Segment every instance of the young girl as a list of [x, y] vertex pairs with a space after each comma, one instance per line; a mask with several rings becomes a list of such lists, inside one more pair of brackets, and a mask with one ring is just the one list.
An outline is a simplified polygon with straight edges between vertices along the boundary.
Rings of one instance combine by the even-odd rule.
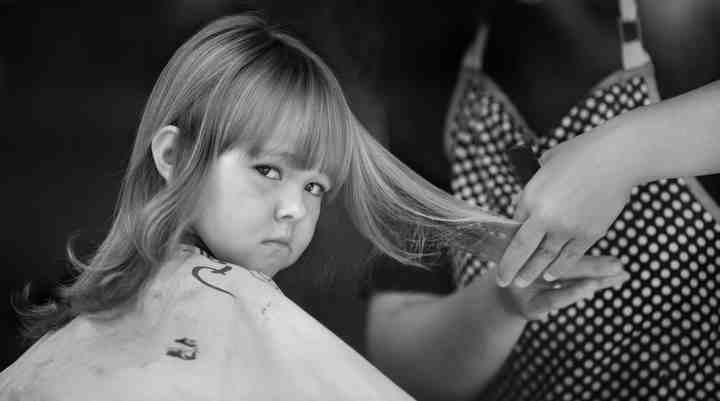
[[390, 400], [410, 398], [352, 350], [283, 295], [271, 280], [274, 274], [296, 262], [310, 244], [322, 206], [340, 194], [360, 231], [382, 252], [405, 264], [423, 265], [451, 242], [498, 259], [517, 224], [457, 201], [413, 174], [367, 134], [350, 111], [330, 68], [300, 42], [251, 15], [222, 18], [201, 30], [176, 52], [160, 76], [147, 103], [123, 184], [114, 225], [87, 265], [70, 256], [79, 272], [76, 282], [63, 289], [61, 301], [33, 309], [30, 335], [41, 338], [17, 361], [0, 375], [1, 400]]

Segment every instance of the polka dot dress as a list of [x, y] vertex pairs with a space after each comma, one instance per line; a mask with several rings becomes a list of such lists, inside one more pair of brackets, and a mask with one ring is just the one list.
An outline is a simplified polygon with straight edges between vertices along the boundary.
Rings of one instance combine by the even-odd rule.
[[[553, 313], [546, 320], [529, 322], [500, 372], [480, 400], [720, 400], [720, 226], [684, 179], [667, 179], [634, 188], [629, 201], [606, 235], [589, 251], [595, 255], [612, 255], [620, 259], [631, 277], [619, 290], [608, 289], [597, 293], [594, 297]], [[458, 87], [459, 95], [449, 126], [453, 192], [459, 198], [505, 216], [513, 216], [513, 198], [522, 190], [505, 151], [528, 140], [530, 132], [505, 99], [479, 70]], [[626, 111], [651, 102], [650, 74], [629, 74], [622, 72], [573, 107], [550, 134], [530, 141], [537, 155], [574, 136], [581, 134]], [[464, 286], [494, 266], [463, 251], [454, 253], [455, 279], [458, 286]]]

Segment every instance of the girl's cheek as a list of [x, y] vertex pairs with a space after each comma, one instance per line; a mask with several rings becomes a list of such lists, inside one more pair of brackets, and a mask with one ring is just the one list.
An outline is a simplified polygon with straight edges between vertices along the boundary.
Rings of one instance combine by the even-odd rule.
[[318, 216], [320, 212], [322, 207], [323, 201], [322, 203], [322, 198], [313, 195], [309, 195], [310, 199], [307, 202], [307, 209], [313, 211]]
[[252, 194], [258, 197], [268, 197], [272, 195], [277, 186], [271, 185], [274, 183], [269, 180], [261, 177], [256, 178], [249, 183], [247, 190], [249, 194]]

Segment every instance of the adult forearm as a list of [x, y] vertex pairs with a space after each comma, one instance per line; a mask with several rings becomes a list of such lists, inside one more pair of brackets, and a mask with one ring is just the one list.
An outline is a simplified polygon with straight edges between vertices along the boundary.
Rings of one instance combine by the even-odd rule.
[[606, 143], [607, 150], [617, 152], [625, 158], [621, 161], [636, 173], [637, 184], [661, 178], [701, 175], [720, 172], [720, 80], [682, 95], [623, 115], [609, 122], [607, 128], [598, 129], [598, 133], [607, 137]]
[[461, 400], [470, 399], [482, 389], [500, 368], [523, 329], [525, 322], [507, 303], [505, 294], [488, 278], [484, 278], [450, 296], [429, 298], [408, 303], [369, 327], [368, 347], [371, 359], [377, 366], [413, 395], [424, 400]]

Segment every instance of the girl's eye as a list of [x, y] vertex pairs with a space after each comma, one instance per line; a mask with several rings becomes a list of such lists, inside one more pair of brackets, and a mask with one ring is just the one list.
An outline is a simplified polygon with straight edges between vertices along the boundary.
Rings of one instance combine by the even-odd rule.
[[280, 170], [274, 167], [266, 165], [257, 165], [259, 166], [255, 166], [255, 169], [262, 175], [268, 178], [276, 180], [280, 180], [281, 179], [281, 175]]
[[322, 185], [317, 183], [310, 183], [306, 185], [306, 190], [315, 196], [322, 196], [326, 192], [326, 188]]

